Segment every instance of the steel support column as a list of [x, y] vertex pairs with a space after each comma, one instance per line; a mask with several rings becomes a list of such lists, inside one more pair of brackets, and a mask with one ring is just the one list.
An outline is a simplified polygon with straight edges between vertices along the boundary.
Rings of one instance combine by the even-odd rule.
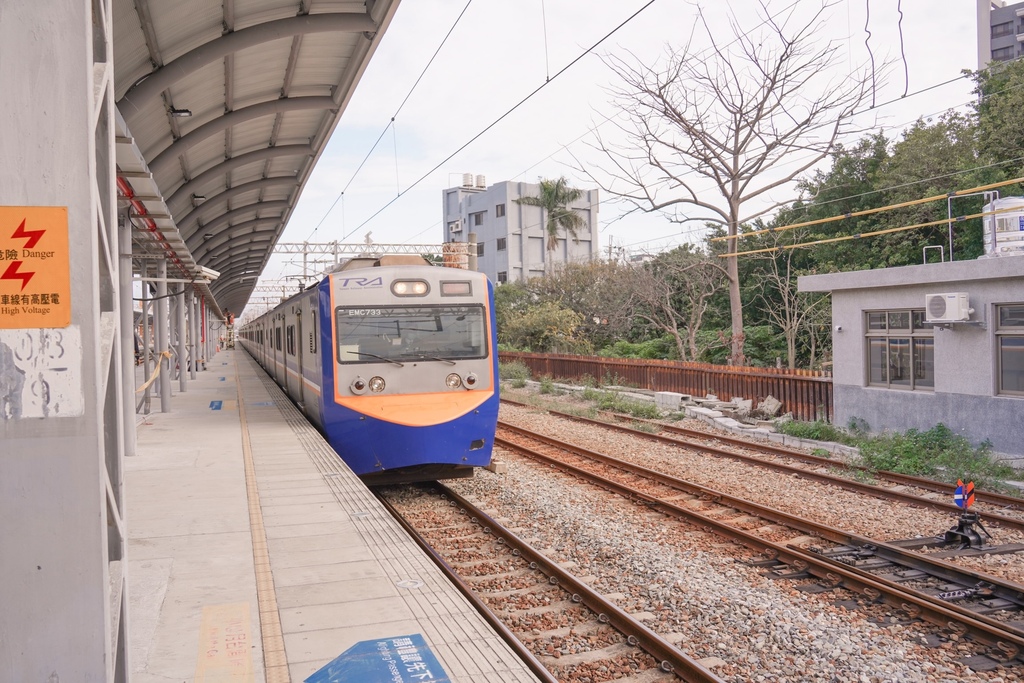
[[[147, 382], [154, 369], [152, 361], [153, 336], [151, 326], [153, 306], [150, 298], [151, 286], [145, 279], [149, 274], [148, 263], [144, 263], [142, 271], [143, 280], [142, 285], [142, 318], [143, 368], [143, 382]], [[152, 385], [147, 385], [144, 391], [143, 400], [143, 413], [148, 415], [151, 411], [152, 391]]]
[[186, 286], [182, 283], [176, 297], [177, 321], [175, 326], [177, 333], [177, 347], [179, 374], [179, 390], [183, 393], [187, 391], [187, 368], [190, 360], [186, 351], [186, 321], [185, 300]]
[[[116, 207], [112, 1], [108, 0], [70, 0], [58, 3], [4, 0], [0, 25], [0, 58], [4, 65], [4, 97], [0, 98], [0, 117], [7, 132], [0, 137], [0, 196], [4, 210], [0, 228], [8, 238], [20, 227], [19, 210], [34, 209], [26, 230], [38, 230], [38, 249], [49, 250], [56, 235], [61, 263], [45, 277], [58, 298], [52, 311], [68, 308], [49, 325], [20, 325], [14, 317], [0, 322], [0, 384], [0, 644], [0, 679], [14, 681], [72, 681], [117, 683], [128, 680], [126, 561], [122, 485], [125, 444], [130, 442], [135, 420], [126, 421], [123, 334], [122, 260]], [[45, 74], [46, 87], [40, 87], [39, 74]]]
[[155, 323], [156, 337], [155, 350], [160, 368], [159, 379], [159, 385], [161, 412], [171, 412], [171, 384], [172, 380], [169, 353], [169, 308], [167, 280], [167, 260], [158, 260], [157, 265], [157, 281], [155, 307]]
[[130, 429], [125, 429], [124, 455], [128, 457], [136, 455], [135, 410], [135, 362], [134, 353], [136, 337], [134, 319], [132, 264], [131, 222], [126, 210], [118, 213], [118, 240], [120, 247], [118, 273], [118, 288], [120, 296], [121, 359], [122, 365], [123, 418], [125, 425], [131, 425]]
[[189, 333], [190, 379], [195, 380], [197, 376], [197, 366], [199, 361], [198, 344], [197, 338], [198, 326], [197, 321], [198, 301], [194, 292], [190, 292], [188, 298], [189, 303], [188, 308]]

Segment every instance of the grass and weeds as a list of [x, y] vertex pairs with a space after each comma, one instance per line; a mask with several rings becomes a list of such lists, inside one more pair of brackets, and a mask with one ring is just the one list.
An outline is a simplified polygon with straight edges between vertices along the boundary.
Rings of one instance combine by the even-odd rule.
[[596, 403], [598, 409], [608, 411], [627, 414], [637, 418], [650, 419], [657, 419], [661, 417], [661, 412], [654, 404], [644, 401], [639, 401], [627, 398], [616, 392], [603, 391], [587, 388], [582, 393], [582, 399]]
[[842, 429], [824, 420], [820, 420], [813, 422], [805, 422], [793, 420], [784, 420], [777, 423], [775, 428], [778, 432], [799, 438], [840, 443], [851, 446], [859, 446], [860, 442], [864, 437], [862, 432]]
[[952, 483], [960, 479], [974, 481], [977, 486], [988, 489], [1003, 488], [1002, 481], [1018, 475], [1012, 467], [994, 462], [991, 457], [991, 444], [987, 441], [975, 447], [964, 437], [955, 433], [942, 423], [926, 431], [910, 430], [903, 433], [887, 433], [869, 439], [860, 447], [862, 463], [875, 470], [885, 470], [922, 476]]
[[842, 429], [823, 421], [810, 422], [784, 421], [776, 426], [779, 432], [800, 438], [836, 442], [859, 448], [861, 465], [873, 472], [887, 471], [928, 478], [953, 484], [959, 479], [975, 482], [978, 487], [1014, 493], [1020, 493], [1002, 482], [1020, 475], [1013, 468], [993, 461], [991, 455], [991, 445], [987, 442], [974, 446], [968, 439], [941, 423], [926, 431], [912, 429], [905, 432], [887, 432], [871, 436], [864, 421], [852, 421], [848, 428]]
[[501, 380], [506, 380], [513, 381], [522, 380], [521, 386], [525, 386], [525, 381], [531, 378], [531, 372], [528, 366], [519, 361], [505, 363], [499, 362], [499, 376]]

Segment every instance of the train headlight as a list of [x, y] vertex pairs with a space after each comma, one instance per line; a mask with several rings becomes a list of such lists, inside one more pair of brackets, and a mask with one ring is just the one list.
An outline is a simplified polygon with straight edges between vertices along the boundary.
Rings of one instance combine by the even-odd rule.
[[446, 385], [450, 388], [454, 389], [459, 388], [462, 384], [462, 379], [459, 375], [455, 373], [450, 373], [446, 378]]
[[465, 384], [469, 387], [474, 386], [477, 382], [477, 377], [474, 373], [470, 373], [465, 379]]
[[367, 384], [365, 380], [361, 377], [357, 377], [351, 382], [350, 386], [350, 390], [355, 394], [364, 394], [367, 388]]
[[429, 287], [426, 281], [420, 280], [397, 280], [392, 283], [391, 288], [393, 294], [400, 297], [419, 296], [423, 296], [428, 293]]
[[371, 391], [377, 393], [382, 392], [385, 388], [386, 384], [384, 379], [378, 376], [374, 376], [369, 382], [369, 387]]

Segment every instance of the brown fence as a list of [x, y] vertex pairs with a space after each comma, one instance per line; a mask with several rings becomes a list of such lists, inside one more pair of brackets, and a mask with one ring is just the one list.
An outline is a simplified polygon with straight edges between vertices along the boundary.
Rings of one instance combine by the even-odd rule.
[[753, 400], [755, 406], [769, 394], [783, 403], [781, 412], [791, 412], [796, 419], [810, 421], [818, 419], [831, 420], [833, 412], [832, 379], [828, 374], [820, 371], [728, 366], [691, 362], [628, 359], [570, 355], [500, 352], [500, 362], [520, 362], [529, 367], [533, 375], [579, 381], [588, 376], [604, 384], [613, 383], [660, 391], [671, 391], [701, 397], [711, 393], [726, 401], [737, 396]]

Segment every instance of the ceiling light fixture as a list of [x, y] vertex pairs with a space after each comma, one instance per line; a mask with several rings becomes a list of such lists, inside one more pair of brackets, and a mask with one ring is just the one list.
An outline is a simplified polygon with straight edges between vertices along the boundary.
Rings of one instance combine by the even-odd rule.
[[177, 118], [187, 118], [193, 115], [192, 111], [188, 109], [180, 109], [172, 107], [170, 110], [170, 116]]

